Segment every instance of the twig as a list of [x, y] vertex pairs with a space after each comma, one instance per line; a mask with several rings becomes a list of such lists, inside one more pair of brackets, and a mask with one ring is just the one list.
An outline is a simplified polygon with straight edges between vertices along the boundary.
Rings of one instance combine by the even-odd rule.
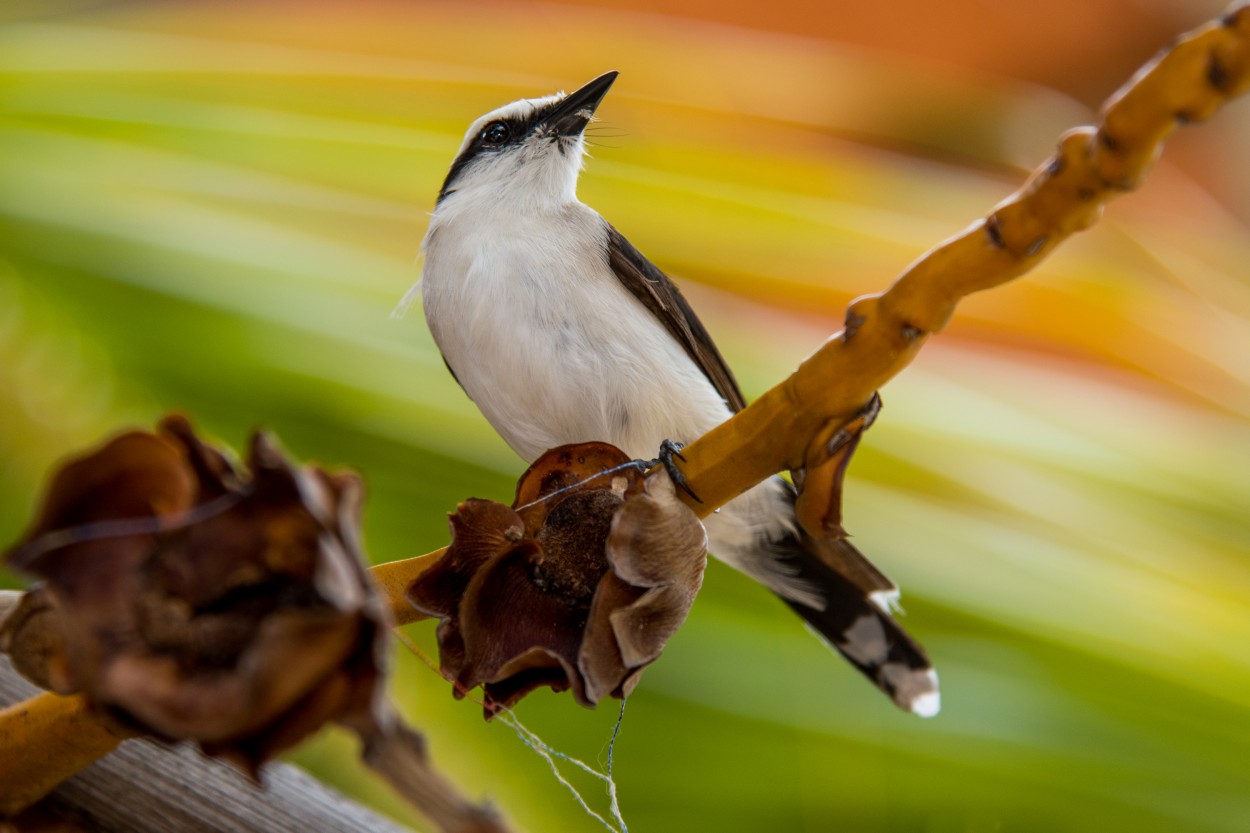
[[702, 516], [779, 470], [801, 467], [810, 441], [825, 423], [850, 420], [879, 388], [911, 362], [929, 334], [941, 330], [963, 296], [1013, 280], [1038, 264], [1066, 237], [1095, 223], [1108, 199], [1137, 187], [1169, 134], [1179, 125], [1200, 121], [1250, 86], [1250, 3], [1240, 1], [1220, 19], [1192, 31], [1146, 65], [1103, 106], [1101, 126], [1076, 128], [1062, 137], [1057, 153], [1031, 175], [1022, 188], [969, 228], [921, 257], [886, 292], [858, 298], [848, 309], [844, 331], [833, 336], [792, 375], [735, 416], [685, 448], [683, 474], [704, 503], [686, 502]]

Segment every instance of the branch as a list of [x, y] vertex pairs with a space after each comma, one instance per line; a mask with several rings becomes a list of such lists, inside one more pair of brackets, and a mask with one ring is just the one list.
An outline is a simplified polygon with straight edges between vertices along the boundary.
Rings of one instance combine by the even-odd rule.
[[844, 331], [833, 336], [792, 375], [741, 412], [684, 449], [683, 473], [703, 503], [691, 506], [703, 516], [779, 470], [804, 466], [810, 441], [828, 422], [843, 423], [855, 415], [876, 391], [911, 362], [928, 336], [945, 326], [959, 300], [970, 293], [1004, 284], [1036, 266], [1072, 233], [1091, 227], [1110, 198], [1136, 188], [1161, 149], [1161, 144], [1177, 126], [1206, 119], [1227, 100], [1250, 87], [1250, 3], [1240, 1], [1221, 18], [1193, 31], [1154, 58], [1104, 104], [1100, 126], [1075, 128], [1063, 136], [1056, 154], [1036, 170], [1019, 190], [962, 233], [927, 252], [883, 293], [860, 297], [849, 306]]

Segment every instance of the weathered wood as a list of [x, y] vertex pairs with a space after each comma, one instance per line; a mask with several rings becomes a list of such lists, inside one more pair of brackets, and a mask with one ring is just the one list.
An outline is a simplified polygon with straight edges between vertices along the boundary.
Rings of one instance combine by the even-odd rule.
[[[355, 803], [292, 766], [279, 763], [267, 765], [262, 771], [265, 788], [259, 788], [231, 766], [206, 758], [188, 744], [168, 746], [145, 740], [127, 740], [113, 753], [60, 785], [39, 806], [57, 815], [72, 820], [86, 830], [107, 833], [349, 833], [408, 833], [412, 831]], [[40, 692], [13, 670], [6, 657], [0, 657], [0, 708], [20, 701]]]

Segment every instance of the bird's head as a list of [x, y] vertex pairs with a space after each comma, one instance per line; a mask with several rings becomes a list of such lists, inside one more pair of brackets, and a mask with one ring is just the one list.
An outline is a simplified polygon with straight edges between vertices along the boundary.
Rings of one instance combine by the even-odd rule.
[[570, 94], [559, 93], [541, 98], [517, 100], [482, 116], [471, 125], [439, 193], [439, 205], [453, 195], [474, 195], [493, 202], [509, 196], [546, 202], [564, 202], [575, 199], [576, 180], [583, 161], [583, 132], [618, 73], [611, 70]]

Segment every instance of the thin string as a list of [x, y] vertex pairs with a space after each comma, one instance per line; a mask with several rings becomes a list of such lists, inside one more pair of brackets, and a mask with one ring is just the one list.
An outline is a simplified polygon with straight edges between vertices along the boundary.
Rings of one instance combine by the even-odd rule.
[[609, 810], [614, 820], [618, 823], [621, 833], [628, 833], [628, 829], [622, 815], [619, 804], [617, 787], [614, 777], [613, 769], [615, 745], [622, 726], [628, 697], [623, 697], [620, 704], [619, 714], [608, 745], [606, 769], [606, 779], [610, 805]]
[[538, 498], [531, 502], [515, 508], [517, 512], [549, 500], [564, 493], [580, 487], [597, 479], [627, 469], [638, 470], [640, 461], [631, 461], [591, 475], [581, 480]]
[[251, 494], [253, 487], [249, 484], [236, 492], [230, 492], [179, 513], [97, 521], [49, 531], [14, 551], [11, 557], [12, 563], [22, 566], [49, 552], [75, 544], [102, 539], [162, 533], [186, 528], [210, 519], [227, 511]]
[[[89, 541], [175, 531], [203, 522], [227, 511], [252, 494], [254, 487], [249, 482], [237, 491], [230, 492], [179, 513], [164, 515], [102, 520], [49, 531], [15, 550], [11, 556], [12, 562], [20, 566], [54, 550]], [[631, 461], [589, 476], [517, 508], [517, 512], [546, 501], [605, 476], [630, 468], [637, 469], [639, 461]]]
[[[524, 745], [528, 747], [547, 762], [555, 779], [567, 789], [586, 813], [614, 833], [628, 833], [628, 828], [620, 811], [617, 786], [613, 778], [614, 747], [623, 722], [627, 698], [622, 698], [618, 717], [608, 745], [606, 773], [597, 770], [580, 760], [552, 748], [535, 733], [523, 725], [511, 709], [502, 710], [497, 717], [500, 722], [512, 728]], [[557, 758], [580, 769], [589, 775], [605, 783], [610, 802], [609, 813], [612, 818], [611, 822], [592, 809], [578, 790], [561, 772], [556, 762]], [[393, 629], [394, 633], [402, 644], [421, 661], [437, 673], [441, 673], [431, 657], [405, 633], [399, 629]], [[470, 693], [461, 691], [467, 700], [485, 708], [485, 703]]]

